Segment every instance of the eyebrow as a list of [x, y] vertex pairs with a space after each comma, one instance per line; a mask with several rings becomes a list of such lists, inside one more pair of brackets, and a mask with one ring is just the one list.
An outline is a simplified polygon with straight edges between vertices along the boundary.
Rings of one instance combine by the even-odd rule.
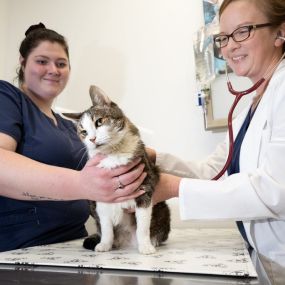
[[[254, 25], [253, 22], [249, 21], [245, 22], [236, 26], [232, 31], [232, 32], [239, 28], [250, 25]], [[225, 32], [221, 32], [216, 35], [227, 35], [229, 34]]]
[[[50, 59], [50, 57], [43, 55], [35, 55], [35, 58], [39, 57], [47, 59]], [[66, 58], [59, 58], [56, 60], [61, 60], [68, 61], [68, 59]]]

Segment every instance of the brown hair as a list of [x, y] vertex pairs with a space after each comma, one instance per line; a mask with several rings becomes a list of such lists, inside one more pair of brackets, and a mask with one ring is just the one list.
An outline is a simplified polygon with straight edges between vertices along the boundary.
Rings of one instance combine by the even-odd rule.
[[[245, 1], [252, 2], [256, 4], [256, 8], [257, 6], [263, 14], [267, 17], [269, 23], [270, 22], [271, 23], [273, 27], [277, 27], [281, 25], [283, 23], [285, 23], [285, 1], [283, 0], [242, 0]], [[220, 18], [225, 9], [233, 2], [238, 1], [242, 1], [240, 0], [224, 0], [220, 7], [219, 12], [219, 18]], [[285, 43], [283, 43], [283, 52], [285, 52]]]
[[24, 73], [21, 66], [25, 66], [26, 62], [27, 59], [30, 54], [41, 42], [45, 41], [49, 41], [53, 43], [55, 42], [61, 45], [63, 48], [69, 60], [69, 50], [67, 42], [65, 38], [61, 35], [53, 30], [47, 29], [44, 24], [40, 23], [39, 24], [30, 26], [25, 33], [26, 37], [24, 39], [21, 43], [19, 50], [21, 57], [22, 55], [23, 61], [17, 72], [18, 76], [18, 82], [20, 87], [24, 81]]

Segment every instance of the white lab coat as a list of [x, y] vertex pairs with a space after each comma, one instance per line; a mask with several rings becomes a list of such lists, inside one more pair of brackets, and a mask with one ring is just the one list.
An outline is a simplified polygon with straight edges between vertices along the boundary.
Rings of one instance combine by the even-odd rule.
[[[228, 139], [217, 147], [216, 151], [203, 162], [186, 162], [167, 154], [158, 153], [157, 158], [157, 163], [163, 171], [183, 177], [179, 189], [179, 198], [180, 214], [182, 219], [225, 220], [243, 220], [246, 232], [251, 245], [259, 252], [269, 257], [273, 254], [283, 252], [285, 255], [285, 59], [274, 73], [253, 117], [243, 141], [240, 154], [240, 173], [221, 178], [218, 182], [209, 180], [217, 174], [224, 164], [228, 153]], [[249, 108], [246, 108], [233, 122], [234, 136], [236, 136], [244, 120]]]

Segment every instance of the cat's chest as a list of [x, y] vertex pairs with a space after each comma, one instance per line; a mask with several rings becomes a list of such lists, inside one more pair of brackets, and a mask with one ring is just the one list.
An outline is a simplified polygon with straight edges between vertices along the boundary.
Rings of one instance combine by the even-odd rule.
[[106, 158], [102, 159], [98, 166], [98, 167], [105, 168], [109, 169], [117, 167], [122, 165], [126, 165], [128, 163], [132, 160], [132, 155], [130, 154], [117, 154], [115, 155], [108, 155]]
[[104, 217], [112, 221], [112, 224], [115, 226], [121, 224], [127, 224], [129, 223], [129, 219], [125, 219], [129, 216], [124, 213], [124, 209], [128, 209], [135, 208], [136, 204], [134, 199], [132, 199], [127, 201], [119, 203], [109, 203], [97, 202], [96, 210], [100, 217]]

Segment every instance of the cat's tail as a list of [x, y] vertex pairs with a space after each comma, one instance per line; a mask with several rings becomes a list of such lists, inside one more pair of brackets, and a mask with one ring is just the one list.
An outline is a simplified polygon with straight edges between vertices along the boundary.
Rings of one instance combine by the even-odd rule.
[[98, 233], [94, 234], [86, 238], [83, 243], [83, 247], [90, 250], [94, 250], [97, 244], [100, 243], [101, 237], [97, 234]]

